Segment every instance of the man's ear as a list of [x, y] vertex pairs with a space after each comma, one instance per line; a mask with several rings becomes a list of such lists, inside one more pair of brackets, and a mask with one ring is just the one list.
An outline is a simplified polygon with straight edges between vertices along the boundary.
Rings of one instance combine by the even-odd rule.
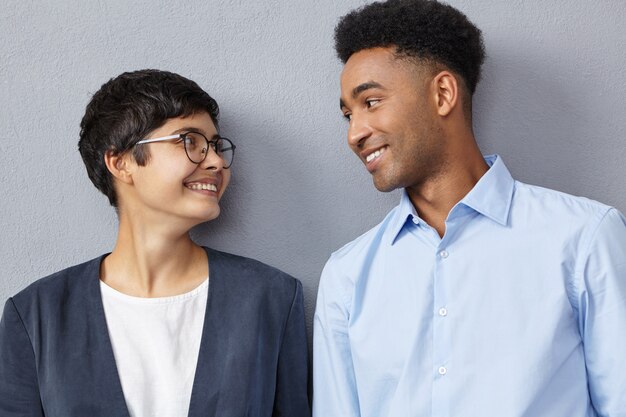
[[105, 153], [104, 158], [106, 166], [109, 171], [113, 176], [117, 180], [127, 184], [132, 184], [132, 168], [133, 164], [131, 160], [131, 156], [129, 152], [119, 153], [115, 153], [110, 150]]
[[459, 101], [459, 86], [456, 77], [450, 71], [442, 71], [433, 78], [433, 85], [436, 101], [436, 108], [439, 115], [443, 117], [448, 116], [457, 105]]

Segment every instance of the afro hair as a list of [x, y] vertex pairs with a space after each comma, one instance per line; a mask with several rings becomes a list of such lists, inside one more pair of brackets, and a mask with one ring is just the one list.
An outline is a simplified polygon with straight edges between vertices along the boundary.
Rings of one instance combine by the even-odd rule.
[[344, 63], [355, 53], [361, 50], [379, 47], [396, 47], [396, 54], [442, 65], [460, 76], [471, 94], [475, 92], [476, 86], [480, 78], [480, 69], [485, 57], [484, 46], [480, 30], [468, 20], [464, 14], [452, 7], [434, 0], [388, 0], [384, 2], [375, 2], [357, 9], [342, 17], [335, 29], [335, 47], [338, 57]]

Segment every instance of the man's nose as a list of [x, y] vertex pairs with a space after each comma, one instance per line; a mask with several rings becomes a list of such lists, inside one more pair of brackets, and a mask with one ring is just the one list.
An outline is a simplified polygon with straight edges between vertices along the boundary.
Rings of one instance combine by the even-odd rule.
[[372, 134], [372, 130], [366, 118], [362, 117], [357, 117], [353, 114], [351, 117], [350, 124], [348, 131], [348, 144], [353, 148], [360, 148], [366, 139]]

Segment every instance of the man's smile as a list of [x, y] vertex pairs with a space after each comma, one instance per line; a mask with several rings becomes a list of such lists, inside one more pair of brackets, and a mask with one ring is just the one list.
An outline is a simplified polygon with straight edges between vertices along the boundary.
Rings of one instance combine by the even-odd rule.
[[387, 148], [387, 146], [383, 146], [383, 147], [376, 150], [372, 152], [368, 150], [369, 154], [365, 157], [365, 161], [368, 163], [379, 157], [384, 153]]

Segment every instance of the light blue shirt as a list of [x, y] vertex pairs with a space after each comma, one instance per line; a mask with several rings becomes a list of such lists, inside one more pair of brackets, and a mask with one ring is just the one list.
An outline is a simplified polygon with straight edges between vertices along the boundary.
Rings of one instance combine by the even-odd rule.
[[449, 213], [443, 238], [417, 215], [405, 191], [400, 202], [380, 224], [333, 254], [325, 267], [321, 279], [314, 322], [314, 417], [557, 417], [626, 416], [626, 221], [617, 209], [586, 199], [514, 181], [499, 156], [490, 156], [485, 159], [491, 167], [470, 192]]

